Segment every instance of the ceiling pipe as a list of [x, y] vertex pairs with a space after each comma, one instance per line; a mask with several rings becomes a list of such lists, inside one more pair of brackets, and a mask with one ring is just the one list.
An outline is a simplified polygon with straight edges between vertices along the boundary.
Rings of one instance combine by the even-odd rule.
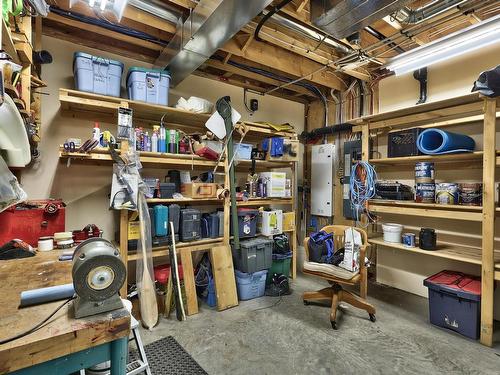
[[423, 21], [436, 16], [445, 12], [450, 9], [458, 6], [467, 1], [468, 0], [448, 0], [442, 1], [436, 0], [424, 6], [414, 9], [408, 8], [410, 7], [405, 7], [395, 12], [392, 17], [401, 23], [406, 24], [417, 24]]
[[182, 17], [182, 13], [172, 9], [164, 4], [156, 0], [142, 1], [144, 0], [129, 0], [128, 4], [138, 9], [153, 15], [164, 20], [172, 23], [177, 24], [178, 20]]
[[[331, 37], [324, 33], [321, 33], [311, 28], [307, 27], [288, 18], [282, 16], [278, 14], [274, 14], [271, 19], [282, 26], [299, 33], [309, 38], [314, 40], [319, 43], [323, 43], [332, 47], [344, 53], [350, 53], [354, 50], [349, 46]], [[263, 11], [264, 16], [269, 12]]]
[[368, 26], [364, 28], [365, 31], [379, 40], [382, 41], [399, 53], [403, 53], [406, 51], [400, 47], [389, 38], [388, 38], [377, 30], [370, 26]]

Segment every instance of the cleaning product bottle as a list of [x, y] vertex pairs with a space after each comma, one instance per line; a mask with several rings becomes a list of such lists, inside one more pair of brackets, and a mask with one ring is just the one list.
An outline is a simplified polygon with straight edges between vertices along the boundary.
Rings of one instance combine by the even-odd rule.
[[154, 130], [152, 135], [151, 138], [151, 151], [154, 152], [158, 152], [158, 137], [157, 132], [158, 131]]
[[160, 129], [158, 148], [158, 151], [162, 153], [165, 153], [166, 151], [166, 130], [162, 123]]
[[152, 145], [151, 144], [151, 137], [150, 137], [148, 132], [146, 130], [145, 137], [145, 151], [151, 152]]
[[97, 122], [95, 122], [94, 127], [92, 131], [92, 139], [95, 140], [100, 141], [100, 132], [99, 123]]

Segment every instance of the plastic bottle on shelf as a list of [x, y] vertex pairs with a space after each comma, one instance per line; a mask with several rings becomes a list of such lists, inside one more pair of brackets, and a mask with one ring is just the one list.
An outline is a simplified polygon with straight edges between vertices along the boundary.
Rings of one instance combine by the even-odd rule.
[[146, 131], [145, 135], [145, 139], [144, 143], [145, 147], [144, 151], [151, 152], [151, 147], [152, 149], [151, 142], [151, 137], [150, 137], [148, 132]]
[[160, 127], [160, 130], [158, 142], [158, 151], [162, 153], [165, 153], [166, 151], [166, 130], [164, 126], [162, 124]]
[[153, 131], [153, 133], [151, 137], [151, 151], [154, 152], [158, 152], [158, 136], [156, 131]]
[[100, 141], [100, 136], [101, 134], [99, 124], [100, 123], [96, 122], [94, 123], [94, 127], [92, 131], [92, 139], [95, 140]]

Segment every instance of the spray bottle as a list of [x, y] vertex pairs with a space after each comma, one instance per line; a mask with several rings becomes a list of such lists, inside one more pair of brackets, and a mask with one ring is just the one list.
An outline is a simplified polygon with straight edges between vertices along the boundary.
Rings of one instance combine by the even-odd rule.
[[101, 131], [100, 133], [99, 123], [97, 122], [95, 122], [94, 127], [92, 131], [92, 139], [95, 140], [100, 141], [100, 137]]

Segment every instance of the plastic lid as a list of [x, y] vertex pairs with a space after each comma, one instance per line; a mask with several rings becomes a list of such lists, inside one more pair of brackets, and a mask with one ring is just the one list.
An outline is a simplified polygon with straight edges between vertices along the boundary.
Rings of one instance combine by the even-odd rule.
[[447, 290], [456, 292], [458, 296], [464, 297], [481, 296], [481, 279], [478, 277], [461, 273], [462, 272], [444, 270], [424, 280], [424, 285], [431, 287], [432, 286]]
[[124, 64], [123, 63], [117, 60], [115, 60], [99, 56], [95, 56], [84, 52], [75, 52], [74, 55], [74, 61], [77, 57], [81, 57], [89, 59], [97, 59], [106, 60], [113, 64], [121, 66], [122, 70], [124, 66]]
[[170, 79], [171, 77], [170, 72], [169, 70], [157, 69], [140, 67], [134, 66], [129, 69], [127, 75], [127, 81], [129, 76], [132, 72], [138, 72], [153, 73], [157, 73], [168, 76]]

